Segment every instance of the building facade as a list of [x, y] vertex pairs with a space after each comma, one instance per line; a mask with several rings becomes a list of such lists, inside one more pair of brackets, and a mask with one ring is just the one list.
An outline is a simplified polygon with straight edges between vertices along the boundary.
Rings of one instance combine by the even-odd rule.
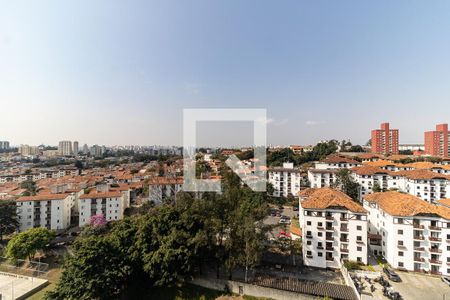
[[363, 206], [368, 211], [369, 225], [369, 249], [376, 255], [382, 255], [392, 267], [403, 270], [435, 274], [450, 275], [450, 208], [434, 205], [424, 201], [414, 196], [397, 192], [385, 192], [383, 193], [375, 193], [364, 197]]
[[341, 261], [349, 260], [356, 261], [367, 264], [367, 213], [364, 208], [342, 192], [328, 188], [310, 189], [310, 192], [304, 194], [300, 198], [299, 220], [302, 231], [303, 255], [304, 264], [308, 266], [323, 268], [339, 268], [341, 265]]
[[63, 156], [70, 156], [73, 154], [72, 149], [72, 142], [70, 141], [60, 141], [59, 143], [58, 150], [60, 155]]
[[448, 158], [450, 154], [450, 148], [449, 141], [450, 133], [448, 129], [448, 124], [440, 124], [436, 126], [436, 131], [431, 131], [425, 132], [425, 153], [429, 155], [436, 156], [445, 157], [443, 158]]
[[371, 138], [372, 144], [372, 152], [374, 153], [386, 155], [399, 154], [399, 129], [390, 129], [390, 123], [382, 123], [380, 129], [372, 130]]
[[275, 167], [268, 170], [268, 177], [269, 183], [271, 183], [274, 189], [273, 196], [276, 197], [281, 197], [296, 196], [300, 190], [301, 178], [300, 169], [294, 167], [293, 163], [284, 163], [282, 168]]

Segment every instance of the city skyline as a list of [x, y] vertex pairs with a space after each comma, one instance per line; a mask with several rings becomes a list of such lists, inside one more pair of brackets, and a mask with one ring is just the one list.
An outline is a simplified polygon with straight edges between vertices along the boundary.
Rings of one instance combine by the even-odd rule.
[[365, 4], [354, 1], [339, 3], [289, 1], [283, 5], [264, 1], [228, 2], [192, 1], [188, 3], [167, 1], [120, 3], [78, 1], [74, 3], [28, 3], [4, 2], [0, 15], [0, 98], [3, 114], [0, 120], [0, 138], [16, 144], [57, 144], [59, 140], [78, 140], [88, 144], [113, 145], [182, 145], [182, 114], [184, 108], [266, 108], [268, 117], [268, 143], [276, 145], [311, 144], [324, 139], [349, 139], [356, 144], [364, 144], [370, 137], [370, 130], [382, 122], [389, 122], [400, 131], [400, 143], [423, 143], [423, 131], [441, 123], [448, 123], [449, 100], [450, 54], [448, 2], [430, 3], [402, 1]]

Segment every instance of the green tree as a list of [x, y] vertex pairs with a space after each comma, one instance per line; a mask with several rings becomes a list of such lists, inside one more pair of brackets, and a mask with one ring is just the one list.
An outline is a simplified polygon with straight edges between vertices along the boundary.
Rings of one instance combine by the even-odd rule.
[[21, 182], [20, 186], [21, 188], [26, 190], [25, 194], [29, 196], [33, 196], [36, 195], [37, 190], [36, 183], [32, 180], [28, 180]]
[[73, 244], [73, 255], [67, 257], [64, 263], [64, 270], [60, 280], [55, 289], [45, 295], [45, 299], [66, 299], [70, 300], [107, 299], [117, 299], [132, 271], [127, 259], [121, 251], [118, 243], [110, 236], [90, 236], [85, 238], [79, 239]]
[[352, 179], [351, 175], [351, 171], [347, 169], [340, 169], [336, 174], [336, 179], [334, 183], [333, 182], [332, 187], [340, 190], [344, 193], [351, 197], [353, 200], [358, 201], [359, 195], [359, 184]]
[[8, 243], [6, 249], [6, 257], [14, 259], [23, 259], [27, 258], [32, 261], [37, 251], [42, 250], [52, 241], [55, 236], [54, 231], [49, 230], [45, 228], [31, 228], [14, 236]]
[[11, 201], [1, 201], [0, 204], [0, 242], [3, 241], [3, 236], [6, 234], [10, 234], [14, 232], [18, 227], [19, 223], [17, 219], [16, 209], [16, 205], [15, 202]]
[[372, 189], [374, 193], [382, 192], [382, 190], [378, 182], [379, 181], [375, 181], [373, 185], [373, 188]]

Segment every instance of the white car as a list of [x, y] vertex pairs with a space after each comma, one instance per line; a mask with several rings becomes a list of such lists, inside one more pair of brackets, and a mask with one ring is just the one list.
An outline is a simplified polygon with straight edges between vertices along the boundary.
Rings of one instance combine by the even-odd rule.
[[448, 277], [442, 276], [441, 279], [443, 282], [450, 286], [450, 278]]

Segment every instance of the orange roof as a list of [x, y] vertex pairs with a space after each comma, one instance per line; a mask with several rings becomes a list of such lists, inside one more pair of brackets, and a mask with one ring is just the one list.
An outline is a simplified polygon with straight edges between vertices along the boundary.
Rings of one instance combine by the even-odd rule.
[[329, 188], [322, 188], [315, 190], [305, 201], [301, 202], [301, 206], [305, 209], [319, 209], [338, 208], [342, 207], [353, 212], [360, 213], [365, 213], [367, 212], [362, 206], [347, 195], [340, 191]]
[[90, 194], [84, 194], [80, 196], [80, 199], [84, 199], [101, 198], [115, 198], [120, 197], [123, 195], [122, 194], [119, 190], [111, 189], [107, 192], [99, 192], [94, 188], [88, 193]]
[[384, 192], [371, 194], [364, 197], [366, 201], [377, 203], [384, 211], [394, 216], [411, 216], [433, 214], [450, 220], [450, 208], [448, 208], [431, 204], [419, 198], [412, 195], [393, 191], [388, 192]]
[[183, 182], [183, 178], [179, 177], [175, 178], [167, 177], [154, 177], [149, 180], [149, 185], [161, 185], [178, 184], [182, 184]]
[[369, 165], [365, 165], [360, 167], [355, 167], [351, 169], [353, 172], [359, 175], [365, 175], [384, 174], [388, 174], [388, 171], [381, 169], [381, 168]]
[[306, 189], [299, 191], [298, 194], [299, 197], [307, 197], [309, 196], [317, 190], [317, 188], [306, 188]]
[[53, 194], [47, 193], [43, 193], [45, 194], [38, 194], [34, 196], [24, 196], [17, 199], [16, 201], [21, 201], [19, 202], [28, 201], [41, 201], [58, 200], [62, 200], [72, 194], [70, 193]]
[[417, 180], [421, 180], [442, 179], [446, 179], [450, 180], [450, 176], [442, 174], [437, 173], [429, 170], [419, 169], [415, 169], [417, 170], [410, 170], [404, 171], [392, 172], [391, 175], [396, 176], [401, 176], [405, 177], [409, 179]]
[[438, 200], [438, 203], [448, 206], [450, 206], [450, 198], [446, 198], [448, 199], [444, 199]]
[[345, 156], [335, 155], [329, 155], [329, 156], [322, 160], [321, 163], [336, 163], [334, 164], [341, 163], [355, 164], [359, 164], [361, 163], [357, 161]]
[[378, 167], [395, 166], [399, 166], [402, 164], [398, 164], [388, 160], [379, 160], [377, 161], [372, 161], [366, 162], [363, 164], [370, 166]]

